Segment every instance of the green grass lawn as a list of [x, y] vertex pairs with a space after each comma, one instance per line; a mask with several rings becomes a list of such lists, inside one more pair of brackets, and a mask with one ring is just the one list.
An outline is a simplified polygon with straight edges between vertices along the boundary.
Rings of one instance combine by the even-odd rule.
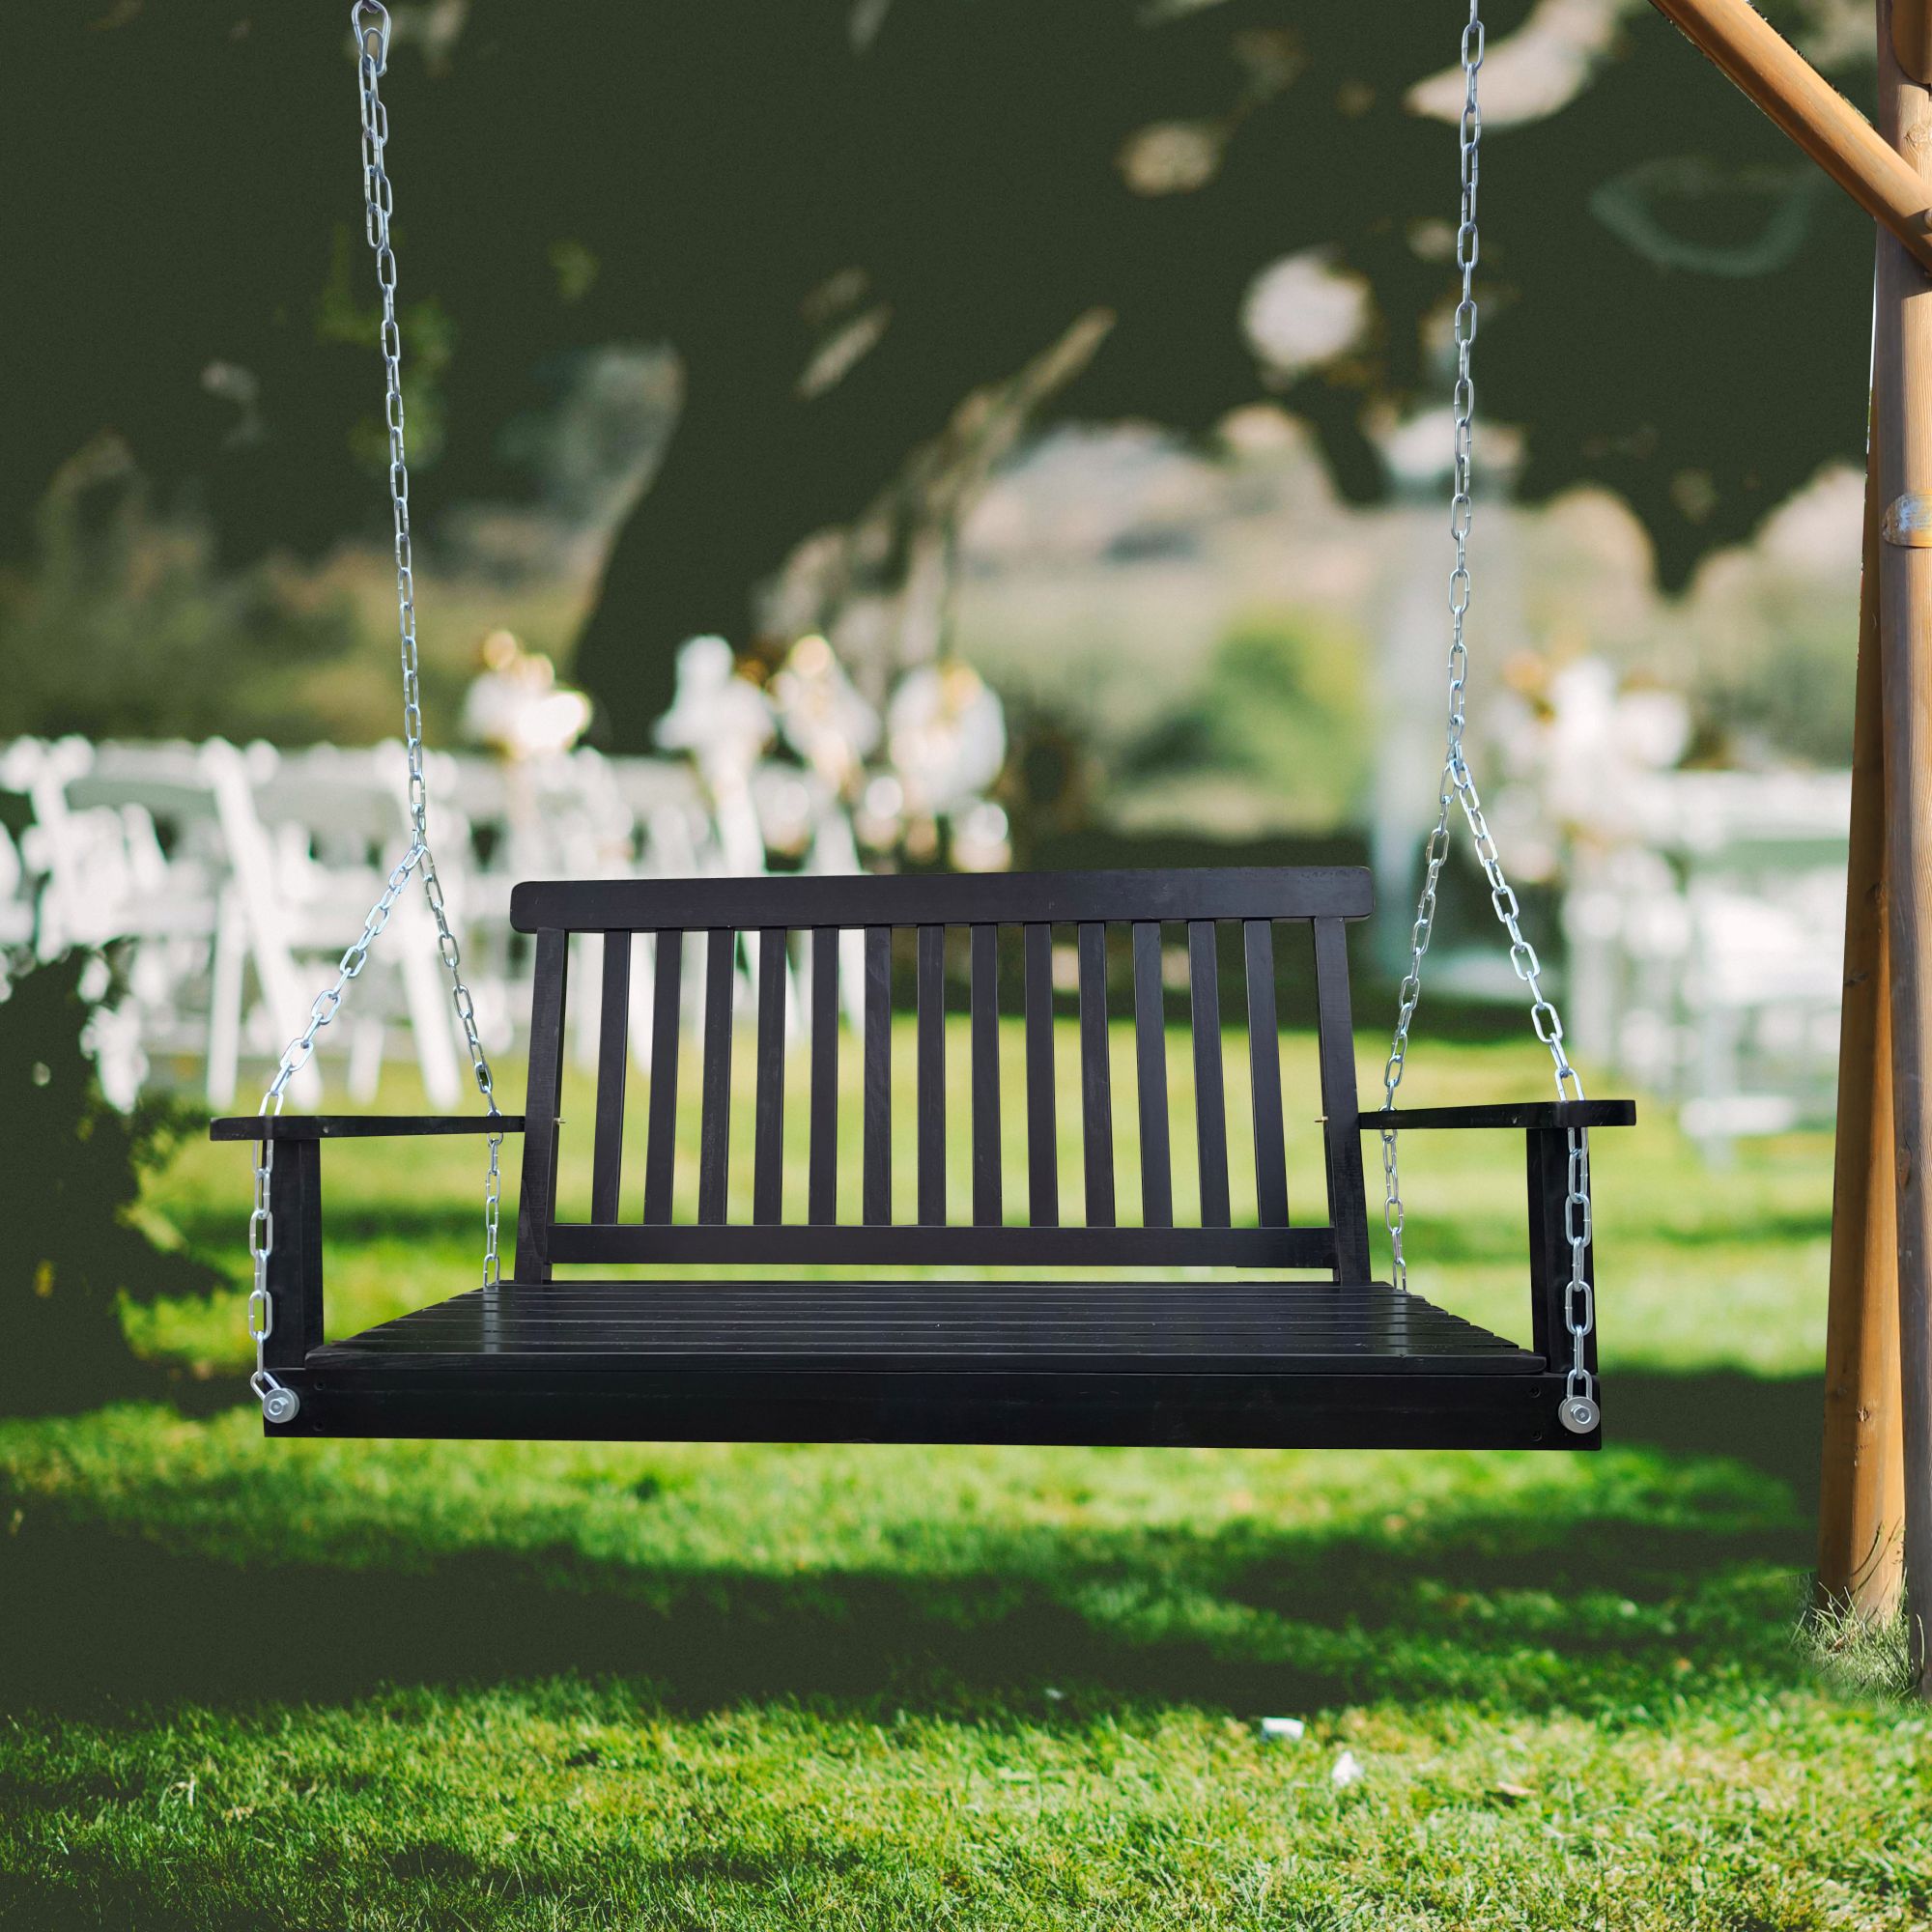
[[[331, 1442], [267, 1443], [239, 1406], [241, 1299], [147, 1311], [135, 1334], [175, 1398], [0, 1425], [0, 1923], [28, 1927], [839, 1927], [1882, 1928], [1932, 1917], [1932, 1732], [1919, 1710], [1827, 1674], [1796, 1634], [1812, 1538], [1830, 1174], [1822, 1136], [1757, 1143], [1713, 1176], [1656, 1113], [1596, 1150], [1607, 1450], [1575, 1456]], [[331, 1331], [469, 1286], [479, 1229], [473, 1143], [327, 1149]], [[1520, 1140], [1415, 1135], [1405, 1164], [1417, 1288], [1506, 1333], [1525, 1330]], [[193, 1144], [150, 1189], [154, 1216], [242, 1280], [245, 1153]], [[1419, 1051], [1406, 1094], [1416, 1103], [1543, 1091], [1534, 1047]], [[566, 1094], [565, 1193], [585, 1186], [586, 1092]], [[1294, 1187], [1311, 1199], [1316, 1129], [1292, 1121]], [[1132, 1104], [1119, 1125], [1123, 1208], [1133, 1195]], [[1288, 1042], [1289, 1093], [1308, 1094], [1308, 1041]], [[1299, 1742], [1264, 1743], [1262, 1716], [1303, 1719]], [[1227, 1089], [1238, 1149], [1246, 1080], [1232, 1061]]]

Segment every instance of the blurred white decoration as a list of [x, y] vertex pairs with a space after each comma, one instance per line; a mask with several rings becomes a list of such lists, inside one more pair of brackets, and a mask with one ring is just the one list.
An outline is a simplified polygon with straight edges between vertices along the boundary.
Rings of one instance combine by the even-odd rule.
[[688, 639], [677, 655], [673, 702], [659, 721], [654, 735], [663, 748], [691, 753], [707, 779], [716, 771], [744, 778], [773, 740], [776, 727], [770, 699], [751, 682], [738, 675], [735, 654], [724, 638], [707, 634]]
[[1613, 668], [1600, 658], [1586, 657], [1561, 667], [1548, 678], [1541, 709], [1523, 703], [1516, 693], [1498, 703], [1496, 742], [1514, 784], [1534, 786], [1534, 801], [1513, 800], [1512, 807], [1540, 825], [1537, 859], [1520, 860], [1518, 868], [1525, 878], [1548, 879], [1558, 864], [1551, 838], [1564, 836], [1601, 842], [1638, 835], [1645, 781], [1676, 766], [1691, 745], [1690, 709], [1681, 694], [1656, 687], [1623, 688]]
[[1198, 191], [1211, 181], [1218, 170], [1229, 132], [1224, 125], [1207, 121], [1174, 121], [1149, 125], [1129, 136], [1119, 153], [1117, 165], [1132, 192], [1151, 197]]
[[881, 738], [878, 713], [851, 682], [825, 637], [814, 634], [799, 639], [772, 682], [772, 696], [784, 741], [837, 792], [844, 792]]
[[567, 752], [587, 728], [591, 715], [590, 701], [583, 694], [556, 684], [554, 666], [545, 654], [526, 652], [512, 633], [499, 629], [486, 639], [482, 651], [484, 667], [466, 692], [461, 726], [467, 739], [512, 760], [522, 761]]
[[768, 763], [757, 769], [753, 781], [752, 792], [760, 834], [768, 852], [790, 858], [801, 857], [811, 843], [817, 821], [828, 806], [821, 787], [792, 766]]
[[903, 833], [906, 803], [904, 786], [892, 774], [881, 774], [868, 780], [861, 795], [855, 814], [855, 831], [865, 845], [875, 850], [887, 850], [897, 844]]
[[690, 639], [678, 651], [673, 703], [658, 723], [655, 735], [663, 748], [691, 753], [711, 798], [726, 871], [745, 876], [765, 870], [764, 843], [751, 791], [752, 774], [777, 732], [773, 709], [767, 696], [738, 673], [735, 654], [724, 638], [708, 635]]
[[1259, 1721], [1260, 1736], [1264, 1743], [1300, 1742], [1305, 1734], [1305, 1720], [1290, 1717], [1264, 1717]]
[[995, 802], [980, 799], [953, 816], [952, 856], [957, 870], [985, 873], [1005, 869], [1012, 863], [1009, 819], [1005, 810]]
[[1272, 377], [1284, 383], [1347, 352], [1360, 341], [1369, 325], [1373, 309], [1368, 283], [1360, 275], [1336, 269], [1334, 250], [1319, 246], [1294, 253], [1263, 270], [1249, 286], [1239, 316], [1248, 343]]
[[1362, 1781], [1366, 1776], [1365, 1768], [1350, 1749], [1345, 1748], [1340, 1753], [1334, 1763], [1330, 1776], [1332, 1783], [1339, 1788], [1347, 1788]]
[[[1558, 111], [1582, 92], [1597, 65], [1612, 51], [1620, 16], [1640, 12], [1640, 0], [1539, 0], [1515, 33], [1489, 39], [1482, 68], [1484, 122], [1499, 127], [1539, 120]], [[1410, 111], [1442, 122], [1456, 123], [1463, 108], [1466, 82], [1459, 67], [1435, 74], [1411, 88], [1406, 101]]]
[[998, 776], [1006, 760], [1007, 739], [1001, 701], [969, 666], [956, 662], [921, 667], [907, 673], [892, 696], [887, 712], [888, 756], [904, 788], [907, 808], [914, 815], [941, 816], [968, 807]]
[[1566, 877], [1563, 908], [1572, 1035], [1581, 1049], [1678, 1105], [1682, 1125], [1713, 1161], [1724, 1161], [1737, 1136], [1775, 1133], [1829, 1119], [1834, 1080], [1850, 777], [1846, 773], [1677, 771], [1692, 738], [1690, 707], [1676, 692], [1621, 684], [1606, 663], [1584, 657], [1554, 671], [1537, 700], [1519, 687], [1504, 697], [1498, 746], [1508, 764], [1492, 816], [1525, 878]]

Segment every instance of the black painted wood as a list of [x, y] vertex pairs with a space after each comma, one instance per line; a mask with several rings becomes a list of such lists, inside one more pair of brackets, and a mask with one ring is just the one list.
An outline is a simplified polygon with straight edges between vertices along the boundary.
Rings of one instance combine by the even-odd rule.
[[1313, 928], [1319, 1028], [1319, 1054], [1330, 1223], [1336, 1231], [1341, 1280], [1366, 1280], [1370, 1274], [1366, 1198], [1362, 1164], [1345, 924], [1335, 920], [1318, 920]]
[[682, 1284], [582, 1281], [540, 1289], [477, 1290], [313, 1352], [313, 1367], [350, 1366], [372, 1359], [410, 1363], [427, 1372], [468, 1366], [480, 1374], [523, 1374], [533, 1364], [604, 1373], [644, 1363], [818, 1373], [885, 1366], [899, 1374], [951, 1370], [980, 1372], [1292, 1374], [1450, 1373], [1503, 1376], [1541, 1373], [1539, 1357], [1416, 1296], [1377, 1285], [1344, 1296], [1324, 1283], [1091, 1285], [1056, 1283]]
[[1035, 1227], [1057, 1227], [1060, 1219], [1058, 1179], [1057, 1108], [1052, 999], [1052, 945], [1050, 925], [1033, 923], [1023, 928], [1024, 981], [1029, 1184], [1029, 1219]]
[[1135, 1032], [1143, 1224], [1151, 1228], [1174, 1225], [1160, 925], [1152, 922], [1135, 922], [1132, 928], [1135, 1003]]
[[753, 1150], [753, 1221], [774, 1224], [782, 1219], [783, 1148], [782, 1144], [785, 1035], [786, 933], [781, 929], [765, 928], [758, 933], [758, 1014]]
[[868, 1225], [885, 1225], [892, 1221], [891, 1183], [892, 1094], [891, 1059], [891, 931], [885, 926], [869, 926], [865, 931], [863, 1219]]
[[1272, 924], [1264, 919], [1243, 922], [1251, 1106], [1254, 1127], [1258, 1219], [1262, 1226], [1288, 1226], [1290, 1215], [1286, 1172], [1286, 1144], [1280, 1071]]
[[301, 1139], [274, 1147], [269, 1192], [274, 1231], [265, 1280], [270, 1305], [270, 1331], [263, 1350], [266, 1366], [274, 1373], [299, 1368], [324, 1339], [323, 1264], [319, 1139]]
[[1628, 1098], [1578, 1101], [1522, 1102], [1461, 1106], [1404, 1108], [1364, 1113], [1358, 1117], [1361, 1128], [1378, 1130], [1382, 1127], [1442, 1129], [1527, 1129], [1634, 1125], [1635, 1121], [1635, 1103]]
[[592, 1177], [592, 1218], [603, 1222], [618, 1219], [621, 1186], [622, 1146], [628, 1066], [632, 936], [628, 931], [614, 930], [604, 933]]
[[[590, 1224], [556, 1223], [554, 1190], [569, 934], [559, 923], [538, 930], [528, 1117], [374, 1120], [296, 1116], [218, 1122], [216, 1138], [278, 1141], [271, 1367], [303, 1400], [297, 1422], [270, 1433], [838, 1439], [1595, 1447], [1560, 1429], [1567, 1128], [1631, 1120], [1627, 1101], [1410, 1110], [1397, 1125], [1527, 1129], [1534, 1346], [1524, 1350], [1370, 1281], [1359, 1133], [1385, 1118], [1356, 1112], [1343, 919], [1367, 890], [1359, 875], [1224, 872], [1006, 880], [770, 880], [557, 889], [587, 908], [581, 928], [608, 933]], [[478, 1132], [526, 1130], [516, 1278], [328, 1346], [322, 1341], [320, 1140], [364, 1134]], [[1160, 1009], [1160, 921], [1188, 923], [1206, 1227], [1161, 1226], [1164, 1162], [1143, 1152], [1144, 1228], [1115, 1224], [1104, 923], [1133, 925], [1136, 1055], [1144, 1122], [1166, 1121]], [[919, 925], [920, 1216], [944, 1209], [944, 924], [970, 925], [974, 1226], [890, 1225], [890, 924]], [[1289, 1228], [1270, 922], [1312, 919], [1331, 1226]], [[837, 1269], [999, 1265], [1308, 1269], [1331, 1281], [970, 1283], [840, 1280], [678, 1283], [662, 1271], [682, 1264]], [[1261, 1227], [1229, 1228], [1213, 919], [1242, 920]], [[783, 925], [810, 930], [812, 1056], [810, 1220], [789, 1225], [773, 1191], [782, 1123], [783, 942], [769, 935]], [[865, 1226], [836, 1224], [838, 927], [849, 899], [866, 929]], [[1091, 1227], [1058, 1227], [1050, 920], [1078, 925], [1083, 1125]], [[1001, 1225], [996, 916], [1023, 924], [1031, 1228]], [[643, 1225], [618, 1220], [612, 1138], [621, 1122], [631, 926], [674, 937], [658, 947]], [[682, 929], [696, 919], [708, 930], [698, 1225], [670, 1226]], [[726, 1225], [730, 1050], [740, 931], [760, 929], [753, 1221]], [[617, 1283], [553, 1277], [555, 1266], [652, 1264], [652, 1279]]]
[[931, 923], [918, 927], [916, 946], [917, 1004], [917, 1213], [920, 1224], [944, 1226], [947, 1216], [946, 1148], [947, 1134], [944, 1033], [945, 926]]
[[1197, 1143], [1202, 1219], [1205, 1226], [1227, 1227], [1231, 1219], [1222, 1039], [1219, 1017], [1217, 926], [1210, 921], [1190, 922], [1188, 931], [1192, 1051], [1195, 1081]]
[[736, 935], [731, 929], [712, 927], [707, 935], [700, 1132], [698, 1218], [701, 1223], [723, 1224], [726, 1217], [727, 1201]]
[[1111, 1227], [1117, 1222], [1106, 989], [1106, 937], [1103, 923], [1080, 923], [1077, 934], [1085, 1183], [1085, 1220], [1089, 1227]]
[[269, 1435], [627, 1440], [795, 1441], [1300, 1448], [1594, 1449], [1597, 1439], [1572, 1436], [1555, 1421], [1563, 1381], [1552, 1374], [1505, 1376], [1400, 1372], [1337, 1375], [860, 1373], [749, 1373], [735, 1366], [711, 1374], [643, 1365], [610, 1374], [569, 1374], [538, 1366], [512, 1378], [481, 1378], [467, 1362], [441, 1377], [406, 1367], [364, 1363], [353, 1368], [298, 1371], [285, 1378], [303, 1397], [298, 1420]]
[[1335, 1269], [1336, 1241], [1330, 1229], [1065, 1227], [888, 1225], [746, 1224], [652, 1226], [560, 1223], [550, 1232], [551, 1252], [556, 1262], [595, 1265], [685, 1264], [819, 1266], [948, 1264], [1212, 1266]]
[[[1566, 1317], [1572, 1264], [1566, 1222], [1569, 1184], [1569, 1131], [1565, 1128], [1536, 1128], [1525, 1133], [1528, 1198], [1532, 1326], [1537, 1348], [1554, 1371], [1569, 1369], [1571, 1349]], [[1584, 1366], [1594, 1376], [1597, 1367], [1596, 1323], [1584, 1340]], [[1584, 1248], [1584, 1278], [1594, 1286], [1597, 1277], [1593, 1238]]]
[[923, 874], [526, 882], [512, 891], [512, 924], [524, 932], [551, 924], [569, 930], [784, 926], [795, 930], [823, 924], [850, 928], [870, 925], [1073, 923], [1145, 920], [1361, 918], [1374, 910], [1369, 871], [1359, 867], [1241, 867], [1047, 874]]
[[980, 1225], [1000, 1225], [1004, 1215], [1002, 1168], [997, 927], [976, 924], [969, 933], [969, 990], [971, 1039], [973, 1221]]
[[648, 1102], [643, 1221], [650, 1224], [668, 1224], [672, 1208], [676, 1129], [676, 1104], [681, 1029], [683, 932], [670, 929], [660, 931], [655, 938], [651, 1074]]
[[838, 996], [838, 934], [836, 929], [820, 926], [810, 934], [810, 1096], [809, 1172], [809, 1220], [825, 1225], [837, 1220]]
[[548, 1239], [554, 1213], [568, 958], [568, 935], [556, 927], [547, 927], [537, 932], [533, 974], [525, 1146], [519, 1198], [516, 1245], [516, 1275], [520, 1281], [536, 1282], [550, 1278]]
[[444, 1116], [320, 1116], [253, 1114], [244, 1116], [217, 1118], [210, 1122], [209, 1139], [218, 1142], [292, 1141], [364, 1138], [395, 1138], [524, 1132], [526, 1118], [522, 1114]]

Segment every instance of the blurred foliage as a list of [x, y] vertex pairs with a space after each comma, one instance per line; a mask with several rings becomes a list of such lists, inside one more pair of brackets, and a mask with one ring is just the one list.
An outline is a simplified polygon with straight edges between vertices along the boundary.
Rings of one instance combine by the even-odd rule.
[[1193, 695], [1127, 748], [1117, 769], [1120, 781], [1144, 785], [1195, 779], [1249, 789], [1266, 800], [1268, 817], [1298, 828], [1326, 829], [1350, 821], [1370, 776], [1366, 655], [1359, 639], [1316, 628], [1290, 613], [1257, 613], [1235, 627], [1214, 648]]
[[266, 562], [227, 572], [216, 567], [211, 533], [195, 520], [156, 521], [144, 484], [111, 445], [101, 445], [66, 467], [39, 508], [32, 563], [0, 570], [0, 738], [14, 734], [164, 737], [254, 736], [298, 744], [316, 735], [318, 722], [305, 686], [313, 671], [338, 665], [356, 640], [355, 614], [344, 598], [295, 595]]
[[8, 1231], [0, 1261], [0, 1413], [86, 1406], [130, 1389], [142, 1378], [122, 1328], [121, 1302], [207, 1295], [220, 1283], [213, 1269], [183, 1253], [161, 1250], [135, 1217], [141, 1175], [163, 1162], [179, 1138], [183, 1118], [168, 1107], [146, 1102], [125, 1117], [104, 1100], [82, 1038], [94, 1001], [111, 993], [111, 969], [101, 955], [74, 952], [14, 977], [0, 1005], [0, 1170], [7, 1177]]
[[[1441, 397], [1455, 183], [1453, 128], [1411, 110], [1408, 92], [1454, 62], [1458, 19], [1397, 34], [1382, 10], [1256, 0], [1148, 7], [1135, 0], [979, 0], [977, 5], [563, 5], [537, 22], [501, 0], [400, 7], [388, 78], [418, 526], [437, 534], [458, 504], [538, 501], [545, 485], [516, 426], [548, 406], [554, 369], [615, 345], [668, 344], [679, 367], [678, 422], [653, 484], [622, 521], [575, 667], [632, 748], [668, 696], [674, 644], [699, 630], [750, 633], [756, 587], [810, 534], [849, 526], [976, 395], [1005, 382], [1095, 316], [1106, 336], [1039, 412], [1092, 422], [1139, 418], [1203, 437], [1232, 410], [1272, 392], [1313, 426], [1337, 484], [1354, 501], [1387, 495], [1382, 430]], [[5, 324], [23, 384], [0, 491], [0, 546], [21, 552], [47, 479], [104, 428], [122, 437], [167, 507], [202, 505], [224, 560], [308, 554], [381, 528], [379, 394], [356, 183], [349, 39], [340, 15], [215, 0], [47, 12], [6, 68]], [[1861, 455], [1871, 230], [1842, 196], [1819, 193], [1776, 131], [1643, 7], [1603, 8], [1541, 119], [1492, 114], [1483, 179], [1483, 411], [1524, 431], [1520, 489], [1536, 501], [1587, 481], [1623, 493], [1650, 531], [1663, 583], [1680, 587], [1702, 555], [1740, 539], [1827, 458]], [[1366, 292], [1368, 327], [1310, 367], [1264, 366], [1241, 321], [1262, 271], [1300, 250]], [[1844, 8], [1773, 6], [1856, 96], [1871, 85], [1860, 34], [1819, 34]], [[1489, 43], [1497, 92], [1513, 35], [1552, 29], [1553, 10], [1493, 0]], [[1798, 371], [1765, 409], [1767, 371]]]

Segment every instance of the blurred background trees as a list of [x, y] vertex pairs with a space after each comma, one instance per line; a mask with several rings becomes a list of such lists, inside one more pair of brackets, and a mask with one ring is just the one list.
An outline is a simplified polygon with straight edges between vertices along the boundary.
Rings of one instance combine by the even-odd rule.
[[[823, 628], [864, 683], [970, 633], [999, 657], [998, 541], [982, 544], [988, 481], [1058, 456], [1074, 499], [1100, 494], [1115, 424], [1146, 474], [1236, 494], [1320, 577], [1290, 518], [1315, 463], [1326, 504], [1383, 505], [1388, 569], [1405, 557], [1402, 432], [1439, 401], [1452, 279], [1456, 9], [1321, 8], [1299, 0], [830, 0], [512, 8], [497, 0], [399, 5], [389, 83], [408, 389], [432, 701], [450, 695], [483, 631], [507, 622], [556, 653], [598, 699], [607, 744], [640, 749], [670, 694], [672, 651], [691, 633], [720, 630], [745, 649]], [[39, 16], [5, 74], [11, 451], [0, 480], [0, 729], [122, 729], [131, 700], [150, 729], [352, 736], [388, 729], [375, 303], [359, 221], [349, 35], [334, 14], [216, 0], [102, 0]], [[1520, 500], [1564, 506], [1582, 486], [1625, 502], [1642, 541], [1602, 526], [1641, 582], [1679, 592], [1861, 440], [1868, 230], [1637, 0], [1498, 0], [1491, 10], [1479, 396]], [[1094, 727], [1122, 773], [1261, 762], [1268, 781], [1349, 809], [1349, 754], [1325, 780], [1245, 709], [1260, 652], [1288, 709], [1314, 696], [1359, 735], [1372, 700], [1317, 659], [1362, 643], [1318, 611], [1262, 639], [1252, 617], [1281, 587], [1248, 583], [1172, 718]], [[1817, 706], [1786, 697], [1811, 619], [1752, 582], [1758, 614], [1713, 648], [1742, 710], [1815, 751]], [[1846, 0], [1768, 7], [1856, 99], [1867, 88], [1863, 18]], [[1144, 497], [1120, 550], [1070, 549], [1064, 567], [1153, 564]], [[1636, 655], [1664, 652], [1670, 621], [1649, 604]]]

